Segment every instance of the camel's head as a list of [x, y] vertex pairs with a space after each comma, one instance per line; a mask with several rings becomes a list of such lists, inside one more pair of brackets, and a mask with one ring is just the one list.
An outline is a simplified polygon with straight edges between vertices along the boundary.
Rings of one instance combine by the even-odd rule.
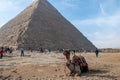
[[67, 51], [66, 49], [63, 53], [64, 57], [65, 56], [70, 53], [69, 52], [68, 49]]
[[67, 50], [66, 49], [63, 53], [63, 55], [67, 58], [65, 59], [70, 60], [70, 52]]

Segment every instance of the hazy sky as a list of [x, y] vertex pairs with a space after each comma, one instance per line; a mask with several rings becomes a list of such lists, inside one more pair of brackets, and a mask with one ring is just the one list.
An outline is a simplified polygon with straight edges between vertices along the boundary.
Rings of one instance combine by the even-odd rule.
[[[48, 0], [62, 15], [74, 25], [94, 44], [99, 48], [105, 48], [110, 47], [108, 48], [114, 47], [112, 48], [119, 47], [120, 49], [120, 35], [119, 37], [120, 29], [120, 0]], [[11, 19], [13, 18], [24, 9], [34, 1], [35, 0], [0, 0], [0, 26], [1, 26], [7, 22]]]

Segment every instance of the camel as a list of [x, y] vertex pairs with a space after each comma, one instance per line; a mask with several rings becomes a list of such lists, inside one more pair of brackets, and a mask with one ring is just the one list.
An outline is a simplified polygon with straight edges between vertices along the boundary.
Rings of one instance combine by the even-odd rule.
[[78, 76], [80, 76], [82, 72], [87, 72], [88, 70], [88, 64], [86, 62], [85, 58], [82, 56], [78, 56], [74, 55], [71, 61], [70, 56], [70, 52], [66, 50], [66, 51], [63, 52], [63, 54], [66, 58], [67, 62], [66, 63], [67, 68], [70, 70], [70, 75], [73, 76], [77, 73]]

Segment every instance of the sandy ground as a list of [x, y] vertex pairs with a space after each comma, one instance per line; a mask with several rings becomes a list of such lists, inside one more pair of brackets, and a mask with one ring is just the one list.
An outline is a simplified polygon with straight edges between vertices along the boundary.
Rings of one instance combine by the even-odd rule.
[[[42, 54], [35, 52], [29, 53], [31, 52], [26, 52], [26, 56], [24, 57], [20, 57], [18, 53], [20, 52], [15, 52], [12, 54], [7, 54], [4, 58], [0, 60], [0, 80], [120, 80], [120, 53], [100, 53], [99, 57], [97, 58], [96, 58], [94, 53], [83, 53], [80, 55], [83, 55], [86, 59], [89, 65], [89, 72], [85, 73], [84, 73], [80, 76], [75, 76], [73, 77], [69, 76], [69, 71], [65, 66], [65, 59], [63, 55], [59, 53]], [[78, 56], [80, 53], [77, 53]]]

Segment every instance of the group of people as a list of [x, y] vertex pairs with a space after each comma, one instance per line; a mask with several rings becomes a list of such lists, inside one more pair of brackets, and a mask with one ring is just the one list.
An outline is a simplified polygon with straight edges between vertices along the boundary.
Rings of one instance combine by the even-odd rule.
[[37, 51], [41, 53], [50, 53], [51, 51], [51, 49], [49, 48], [43, 48], [33, 49], [29, 47], [27, 50], [28, 50], [32, 52], [33, 52], [33, 50]]
[[[38, 52], [46, 54], [51, 52], [51, 49], [47, 49], [46, 47], [46, 49], [40, 48], [37, 49]], [[20, 48], [20, 56], [23, 57], [25, 56], [24, 48]], [[32, 52], [33, 52], [33, 49], [29, 48], [28, 50]]]
[[5, 53], [12, 53], [13, 52], [13, 48], [12, 47], [8, 48], [10, 47], [1, 47], [0, 50], [0, 59], [2, 59], [4, 54]]
[[[13, 52], [13, 48], [12, 47], [8, 48], [10, 47], [1, 47], [0, 50], [0, 59], [4, 58], [3, 57], [3, 54], [5, 53], [9, 53], [7, 52], [12, 53]], [[39, 48], [40, 53], [44, 53], [42, 52], [46, 53], [50, 53], [51, 51], [52, 50], [48, 49]], [[21, 57], [24, 56], [24, 49], [22, 48], [20, 48], [20, 55]], [[99, 53], [99, 52], [100, 51], [96, 48], [95, 52], [96, 56], [97, 58]], [[76, 51], [74, 50], [69, 50], [72, 51], [70, 52], [74, 54]], [[63, 52], [65, 50], [63, 49], [59, 49], [60, 52]], [[31, 51], [32, 53], [32, 50]]]
[[[8, 48], [10, 47], [1, 47], [0, 50], [0, 59], [2, 59], [4, 54], [6, 53], [10, 53], [10, 55], [13, 51], [13, 48], [12, 47]], [[24, 49], [22, 47], [20, 50], [20, 55], [21, 57], [24, 56]]]

